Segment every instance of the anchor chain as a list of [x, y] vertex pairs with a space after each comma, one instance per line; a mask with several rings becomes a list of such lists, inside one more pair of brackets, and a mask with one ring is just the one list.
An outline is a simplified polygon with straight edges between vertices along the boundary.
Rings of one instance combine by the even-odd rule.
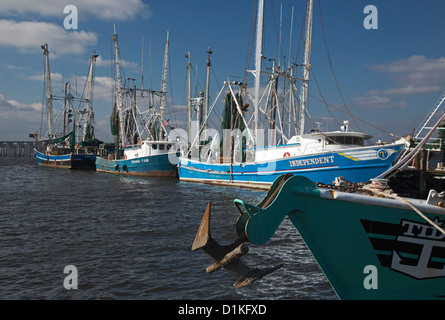
[[315, 183], [317, 187], [322, 188], [337, 190], [339, 191], [353, 193], [358, 192], [363, 190], [362, 188], [366, 183], [362, 182], [358, 183], [348, 181], [343, 178], [345, 177], [341, 177], [339, 178], [335, 178], [335, 181], [333, 181], [333, 184], [327, 184], [319, 182]]
[[387, 196], [396, 195], [390, 187], [389, 187], [387, 179], [371, 179], [370, 181], [357, 183], [348, 181], [343, 177], [336, 177], [332, 184], [327, 184], [319, 182], [315, 183], [317, 187], [335, 190], [352, 193], [359, 193], [372, 196], [376, 196], [383, 197]]

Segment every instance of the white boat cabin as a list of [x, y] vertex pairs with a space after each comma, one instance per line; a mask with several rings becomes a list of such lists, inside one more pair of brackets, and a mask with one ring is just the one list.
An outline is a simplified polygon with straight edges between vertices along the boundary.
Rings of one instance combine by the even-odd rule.
[[333, 152], [360, 147], [364, 147], [364, 141], [373, 137], [365, 133], [357, 132], [345, 131], [323, 132], [316, 131], [312, 133], [299, 136], [294, 136], [284, 145], [272, 146], [255, 149], [255, 161], [269, 161], [287, 157], [294, 157], [326, 152]]
[[174, 148], [172, 148], [176, 142], [168, 141], [151, 141], [145, 140], [140, 144], [126, 147], [123, 149], [124, 153], [124, 159], [132, 159], [149, 156], [154, 156], [158, 155], [167, 154], [171, 152], [174, 152]]

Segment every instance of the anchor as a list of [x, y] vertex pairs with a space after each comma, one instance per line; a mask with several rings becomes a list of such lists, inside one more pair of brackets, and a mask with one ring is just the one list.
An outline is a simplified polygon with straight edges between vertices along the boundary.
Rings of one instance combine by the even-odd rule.
[[245, 233], [241, 233], [235, 241], [231, 245], [222, 246], [212, 238], [210, 231], [211, 202], [208, 202], [207, 206], [196, 235], [191, 250], [194, 251], [202, 248], [215, 262], [206, 268], [206, 272], [210, 274], [221, 268], [225, 269], [230, 274], [237, 280], [234, 285], [236, 288], [246, 286], [254, 281], [259, 279], [281, 267], [281, 265], [275, 267], [262, 269], [252, 268], [243, 263], [240, 258], [248, 252], [248, 246], [244, 243], [248, 240]]

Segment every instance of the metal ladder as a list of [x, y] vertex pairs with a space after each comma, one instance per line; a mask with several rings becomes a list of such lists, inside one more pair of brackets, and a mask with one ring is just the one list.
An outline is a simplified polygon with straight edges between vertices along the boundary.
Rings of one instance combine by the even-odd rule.
[[420, 126], [418, 127], [421, 128], [417, 130], [414, 135], [414, 138], [418, 138], [423, 130], [428, 128], [426, 126], [437, 111], [445, 100], [445, 91], [444, 91], [433, 107], [422, 122]]

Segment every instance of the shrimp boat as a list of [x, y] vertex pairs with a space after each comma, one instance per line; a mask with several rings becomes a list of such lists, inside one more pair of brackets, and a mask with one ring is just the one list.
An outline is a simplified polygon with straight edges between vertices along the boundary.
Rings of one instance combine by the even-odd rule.
[[[165, 48], [163, 77], [162, 82], [162, 91], [157, 92], [150, 89], [139, 89], [134, 85], [130, 87], [125, 87], [122, 82], [123, 69], [121, 63], [117, 34], [115, 29], [112, 39], [114, 43], [114, 72], [115, 84], [114, 107], [110, 120], [112, 133], [115, 137], [115, 142], [111, 144], [101, 144], [100, 149], [100, 154], [96, 159], [96, 171], [126, 175], [140, 176], [177, 177], [177, 159], [179, 155], [176, 151], [175, 146], [176, 142], [168, 140], [169, 121], [164, 119], [164, 112], [166, 101], [166, 88], [167, 81], [169, 45], [168, 34]], [[157, 112], [154, 103], [157, 97], [160, 102], [160, 111]], [[141, 110], [141, 106], [145, 103], [149, 104], [147, 110]]]
[[[331, 183], [335, 177], [342, 176], [353, 182], [367, 181], [390, 168], [403, 147], [408, 143], [403, 137], [394, 142], [365, 145], [372, 137], [366, 133], [350, 131], [349, 120], [337, 131], [323, 132], [317, 128], [305, 134], [305, 122], [307, 106], [312, 30], [312, 1], [307, 1], [306, 14], [305, 43], [303, 67], [302, 86], [297, 94], [297, 76], [296, 63], [286, 70], [280, 69], [280, 65], [273, 59], [266, 59], [262, 50], [264, 0], [259, 0], [257, 18], [255, 70], [250, 71], [255, 77], [255, 88], [253, 99], [245, 82], [235, 81], [226, 81], [209, 112], [213, 110], [219, 98], [225, 95], [225, 106], [222, 133], [206, 128], [210, 114], [206, 114], [194, 122], [197, 128], [192, 131], [198, 134], [190, 135], [191, 147], [187, 153], [182, 155], [178, 164], [179, 180], [189, 182], [202, 182], [212, 184], [268, 189], [277, 177], [286, 173], [302, 175], [312, 180], [327, 183]], [[263, 90], [260, 86], [264, 74], [268, 75], [268, 86]], [[277, 88], [279, 81], [285, 83], [286, 90]], [[268, 69], [261, 66], [271, 60], [272, 66]], [[254, 111], [248, 108], [253, 104]], [[268, 146], [263, 142], [268, 140]]]
[[445, 299], [445, 231], [443, 227], [445, 220], [445, 191], [430, 190], [426, 200], [398, 196], [390, 189], [386, 178], [413, 160], [426, 144], [432, 133], [445, 118], [445, 113], [420, 143], [391, 168], [368, 183], [351, 183], [339, 178], [334, 184], [317, 183], [303, 176], [283, 175], [276, 179], [264, 199], [256, 206], [235, 198], [234, 203], [240, 215], [236, 223], [238, 238], [232, 245], [221, 247], [210, 235], [210, 202], [204, 215], [193, 245], [192, 250], [203, 248], [215, 261], [213, 265], [222, 266], [237, 278], [237, 284], [245, 285], [267, 274], [242, 263], [239, 258], [247, 252], [246, 242], [261, 245], [269, 241], [287, 215], [340, 299], [398, 299]]
[[[87, 80], [87, 94], [86, 98], [80, 97], [71, 87], [69, 83], [65, 83], [65, 92], [64, 96], [57, 96], [52, 94], [49, 60], [49, 55], [48, 44], [44, 44], [42, 47], [45, 60], [45, 67], [46, 109], [48, 132], [43, 136], [37, 132], [29, 135], [36, 139], [34, 149], [38, 164], [41, 166], [72, 169], [82, 169], [95, 170], [95, 162], [101, 141], [96, 139], [94, 131], [94, 114], [92, 106], [95, 61], [98, 56], [93, 49], [90, 61], [89, 74]], [[64, 101], [63, 106], [56, 116], [53, 106], [55, 100]]]

